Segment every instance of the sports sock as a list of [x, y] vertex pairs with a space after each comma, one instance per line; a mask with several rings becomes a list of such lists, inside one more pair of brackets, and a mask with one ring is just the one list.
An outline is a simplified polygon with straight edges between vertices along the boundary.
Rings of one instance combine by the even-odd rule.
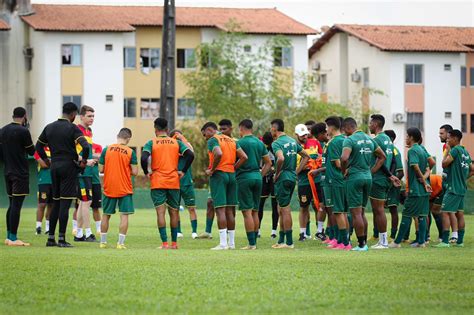
[[290, 246], [291, 245], [293, 245], [292, 230], [288, 230], [285, 232], [286, 238], [286, 244]]
[[255, 231], [253, 232], [254, 234], [254, 245], [256, 246], [257, 245], [257, 241], [259, 233], [260, 232]]
[[73, 229], [76, 230], [77, 230], [78, 226], [77, 220], [72, 220]]
[[391, 231], [390, 238], [395, 239], [397, 232], [397, 228], [392, 228]]
[[318, 221], [317, 224], [317, 231], [318, 233], [322, 233], [323, 231], [324, 225], [324, 221]]
[[465, 229], [459, 229], [458, 232], [459, 235], [457, 240], [457, 244], [463, 244], [464, 235], [465, 233]]
[[339, 229], [339, 235], [341, 235], [341, 240], [343, 245], [346, 246], [349, 244], [348, 238], [348, 234], [347, 229]]
[[305, 234], [306, 232], [306, 228], [300, 228], [300, 234]]
[[10, 235], [9, 240], [14, 241], [18, 240], [17, 239], [17, 234], [13, 233], [10, 232]]
[[227, 230], [226, 228], [224, 229], [219, 229], [220, 246], [222, 247], [226, 247], [227, 245]]
[[101, 229], [101, 221], [99, 220], [100, 221], [95, 221], [96, 228], [96, 232], [99, 233], [100, 233]]
[[125, 241], [126, 235], [124, 234], [120, 234], [119, 232], [119, 236], [118, 243], [121, 245], [123, 245]]
[[177, 242], [177, 236], [179, 228], [177, 227], [175, 228], [171, 227], [171, 238], [172, 242]]
[[192, 233], [197, 233], [197, 219], [195, 220], [191, 220]]
[[163, 243], [167, 242], [167, 234], [166, 227], [158, 227], [161, 240]]
[[[329, 239], [332, 240], [334, 239], [334, 232], [333, 227], [327, 227], [327, 231], [329, 236]], [[318, 229], [319, 231], [319, 228]]]
[[85, 230], [85, 234], [86, 238], [90, 236], [92, 233], [91, 228], [86, 228]]
[[357, 236], [358, 241], [358, 245], [361, 249], [362, 248], [365, 246], [365, 236]]
[[82, 228], [78, 228], [77, 230], [76, 237], [78, 238], [82, 238], [83, 236], [83, 230]]
[[409, 240], [411, 232], [411, 226], [412, 220], [410, 220], [407, 231], [406, 232], [404, 236], [403, 237], [404, 240]]
[[449, 237], [450, 231], [448, 230], [444, 230], [442, 233], [442, 242], [448, 244], [449, 244]]
[[10, 225], [10, 232], [16, 236], [17, 234], [19, 224], [20, 220], [20, 216], [23, 203], [25, 196], [14, 196], [11, 198], [10, 217], [9, 215]]
[[36, 228], [41, 228], [42, 226], [42, 222], [40, 221], [36, 221]]
[[255, 232], [251, 231], [253, 232], [248, 232], [246, 233], [247, 235], [248, 242], [250, 246], [254, 246], [255, 244]]
[[398, 232], [398, 234], [394, 242], [397, 244], [400, 244], [405, 236], [410, 226], [412, 218], [407, 216], [402, 216], [402, 218]]
[[179, 220], [178, 222], [177, 233], [182, 233], [181, 228], [181, 221]]
[[229, 239], [228, 244], [229, 246], [234, 247], [235, 245], [235, 230], [227, 230]]
[[439, 235], [439, 238], [442, 238], [443, 229], [442, 226], [442, 215], [438, 214], [434, 215], [433, 215]]
[[454, 230], [451, 234], [451, 237], [454, 238], [458, 238], [458, 232], [456, 231], [455, 233]]
[[278, 234], [277, 233], [277, 231], [272, 229], [272, 230], [271, 234], [274, 235]]
[[59, 233], [61, 233], [65, 235], [67, 227], [67, 224], [69, 216], [69, 210], [72, 200], [70, 199], [61, 199], [59, 203], [59, 217], [58, 215], [59, 221]]
[[269, 199], [271, 199], [272, 213], [272, 230], [277, 230], [278, 225], [279, 217], [277, 206], [277, 201], [275, 197], [273, 196]]
[[58, 235], [58, 241], [61, 242], [65, 242], [65, 233], [59, 232]]
[[306, 235], [310, 236], [311, 234], [311, 228], [310, 230], [311, 223], [309, 220], [306, 226]]
[[374, 226], [373, 229], [373, 237], [375, 238], [379, 238], [379, 232], [376, 226]]
[[47, 219], [45, 222], [45, 227], [46, 231], [49, 231], [50, 223], [49, 219], [48, 221]]
[[285, 241], [285, 232], [281, 230], [279, 232], [279, 237], [278, 244], [283, 244]]
[[415, 241], [413, 242], [418, 242], [420, 237], [419, 236], [419, 231], [418, 229], [415, 233]]
[[101, 241], [101, 243], [107, 243], [107, 233], [101, 233], [100, 237]]
[[387, 232], [383, 232], [385, 233], [379, 233], [379, 243], [385, 246], [387, 246], [388, 245]]
[[212, 233], [213, 217], [212, 219], [206, 218], [206, 225], [205, 232], [210, 234]]
[[427, 217], [422, 216], [424, 217], [418, 217], [419, 225], [419, 236], [418, 243], [421, 245], [425, 244], [426, 240], [427, 221]]

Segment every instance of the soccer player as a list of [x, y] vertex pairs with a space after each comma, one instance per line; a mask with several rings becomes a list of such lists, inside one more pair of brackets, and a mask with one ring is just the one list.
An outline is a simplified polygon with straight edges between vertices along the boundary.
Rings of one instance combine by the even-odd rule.
[[[210, 177], [209, 181], [211, 194], [217, 216], [219, 232], [220, 244], [215, 247], [211, 250], [218, 250], [235, 249], [235, 207], [237, 204], [237, 185], [235, 175], [235, 171], [247, 160], [247, 156], [237, 143], [231, 138], [217, 131], [217, 126], [212, 122], [207, 122], [201, 129], [202, 134], [207, 141], [209, 158], [209, 167], [206, 171], [206, 175]], [[230, 239], [227, 242], [227, 233]]]
[[430, 169], [429, 165], [427, 152], [423, 149], [419, 143], [421, 139], [421, 131], [417, 128], [408, 128], [406, 136], [406, 144], [409, 149], [407, 154], [408, 158], [408, 177], [407, 198], [404, 205], [404, 209], [402, 213], [402, 218], [398, 233], [394, 242], [390, 243], [389, 247], [393, 248], [397, 248], [401, 247], [400, 243], [405, 235], [411, 223], [412, 218], [418, 218], [419, 231], [418, 236], [418, 245], [411, 245], [414, 247], [425, 247], [425, 242], [427, 223], [427, 218], [429, 210], [429, 198], [431, 191], [431, 187], [428, 182]]
[[346, 137], [340, 132], [341, 122], [337, 116], [331, 116], [326, 119], [327, 131], [330, 139], [325, 146], [323, 156], [325, 162], [323, 167], [313, 171], [313, 176], [324, 172], [325, 176], [324, 180], [325, 182], [324, 188], [325, 204], [327, 211], [333, 215], [336, 222], [334, 228], [338, 228], [338, 238], [335, 242], [329, 243], [331, 248], [335, 249], [348, 250], [352, 249], [348, 236], [349, 232], [349, 224], [347, 216], [348, 210], [345, 197], [346, 193], [345, 189], [344, 176], [341, 170], [341, 163], [340, 159], [342, 154], [343, 144]]
[[[196, 239], [198, 237], [197, 230], [197, 221], [196, 206], [194, 185], [192, 175], [192, 167], [189, 167], [187, 171], [184, 175], [180, 180], [180, 195], [183, 200], [185, 205], [188, 209], [191, 223], [192, 233], [192, 239]], [[188, 148], [194, 152], [193, 148], [186, 138], [184, 136], [180, 130], [174, 130], [170, 132], [170, 136], [183, 142]], [[184, 158], [180, 157], [178, 166], [178, 170], [182, 171], [186, 162]], [[181, 220], [178, 223], [178, 237], [182, 237], [181, 228]]]
[[[452, 126], [448, 124], [440, 126], [439, 133], [439, 137], [442, 144], [443, 142], [443, 157], [446, 153], [446, 150], [447, 144], [446, 144], [449, 131], [454, 130]], [[449, 214], [450, 218], [452, 234], [451, 233], [450, 243], [456, 244], [458, 235], [458, 230], [457, 221], [455, 217], [455, 213], [450, 212]], [[437, 200], [436, 204], [440, 209], [442, 200], [444, 199], [444, 195], [446, 191], [446, 180], [448, 175], [448, 171], [443, 167], [443, 189], [442, 193]], [[441, 215], [436, 216], [434, 220], [437, 220], [437, 225], [442, 219], [443, 215], [439, 214]]]
[[[446, 147], [442, 163], [442, 167], [447, 171], [446, 188], [442, 204], [443, 228], [442, 242], [434, 246], [439, 248], [450, 247], [448, 240], [449, 236], [449, 229], [451, 224], [451, 220], [457, 220], [458, 232], [458, 237], [454, 246], [460, 247], [464, 247], [464, 235], [465, 231], [464, 210], [464, 199], [467, 189], [467, 179], [474, 174], [474, 165], [468, 152], [460, 143], [462, 136], [462, 131], [455, 129], [448, 132]], [[449, 215], [454, 212], [456, 216]]]
[[[372, 183], [372, 174], [379, 170], [383, 166], [386, 159], [384, 152], [367, 134], [357, 129], [357, 123], [352, 117], [344, 119], [343, 125], [347, 138], [344, 140], [341, 158], [341, 170], [345, 175], [347, 171], [346, 184], [346, 196], [348, 205], [351, 212], [354, 227], [358, 241], [358, 246], [351, 249], [354, 251], [367, 251], [367, 220], [365, 216], [365, 209]], [[377, 159], [374, 166], [372, 162], [374, 155]], [[394, 180], [394, 175], [390, 178]]]
[[[44, 216], [45, 218], [45, 234], [48, 234], [49, 230], [49, 220], [51, 212], [53, 206], [52, 191], [52, 187], [51, 172], [49, 166], [39, 156], [37, 152], [35, 152], [34, 157], [38, 164], [38, 172], [37, 176], [38, 184], [38, 202], [37, 211], [36, 230], [36, 234], [39, 235], [42, 233], [42, 222]], [[48, 147], [44, 147], [48, 158], [50, 158], [50, 152]]]
[[263, 177], [262, 190], [261, 194], [258, 214], [259, 218], [259, 228], [258, 237], [260, 237], [260, 230], [262, 222], [264, 212], [264, 208], [266, 200], [270, 197], [272, 210], [272, 225], [271, 238], [273, 239], [277, 237], [277, 229], [278, 225], [279, 217], [276, 198], [275, 199], [274, 183], [273, 179], [274, 175], [275, 157], [272, 150], [271, 145], [273, 141], [273, 138], [270, 132], [265, 132], [262, 137], [262, 141], [266, 147], [272, 164], [270, 171]]
[[[95, 116], [95, 112], [93, 108], [84, 104], [80, 109], [80, 123], [78, 127], [81, 131], [89, 144], [90, 159], [87, 159], [87, 165], [83, 173], [79, 174], [79, 199], [77, 215], [78, 226], [76, 235], [74, 237], [74, 241], [79, 242], [85, 241], [86, 242], [95, 242], [96, 238], [91, 229], [90, 224], [89, 210], [92, 202], [92, 182], [94, 167], [97, 161], [93, 159], [92, 142], [92, 133], [89, 127], [93, 124]], [[79, 156], [82, 155], [81, 146], [77, 146]]]
[[[320, 204], [319, 209], [315, 209], [316, 211], [317, 227], [317, 232], [315, 235], [315, 240], [326, 241], [327, 237], [324, 228], [324, 221], [328, 218], [327, 230], [330, 238], [335, 236], [335, 229], [337, 229], [335, 219], [332, 214], [328, 212], [325, 206], [324, 184], [325, 184], [323, 172], [315, 177], [316, 190]], [[328, 142], [327, 127], [325, 123], [318, 123], [313, 125], [311, 129], [311, 133], [315, 139], [319, 142], [320, 149], [319, 154], [322, 154], [326, 143]]]
[[[398, 208], [400, 201], [401, 187], [397, 187], [391, 184], [389, 190], [387, 194], [387, 198], [385, 204], [389, 211], [391, 215], [391, 232], [390, 237], [392, 241], [395, 239], [398, 227], [399, 219], [398, 212]], [[404, 176], [404, 172], [401, 153], [399, 149], [394, 146], [393, 150], [393, 154], [395, 159], [392, 163], [390, 170], [392, 174], [396, 174], [400, 181]], [[396, 138], [396, 133], [392, 130], [385, 130], [385, 134], [389, 137], [393, 144]]]
[[134, 213], [132, 177], [138, 174], [137, 156], [134, 150], [127, 146], [132, 136], [131, 130], [127, 128], [122, 128], [117, 135], [117, 143], [107, 146], [101, 153], [99, 164], [99, 171], [104, 174], [104, 206], [103, 215], [101, 223], [101, 229], [100, 248], [107, 248], [107, 235], [109, 224], [110, 216], [116, 213], [116, 207], [119, 206], [120, 219], [118, 243], [116, 249], [126, 249], [125, 240], [128, 228], [129, 215]]
[[[242, 212], [244, 219], [244, 223], [249, 244], [241, 249], [248, 250], [252, 250], [256, 249], [256, 244], [259, 225], [258, 209], [262, 187], [262, 177], [265, 177], [271, 167], [271, 162], [265, 145], [256, 137], [252, 134], [253, 130], [253, 122], [249, 119], [244, 119], [239, 124], [239, 131], [241, 138], [238, 142], [239, 146], [248, 157], [247, 161], [238, 168], [236, 172], [236, 176], [238, 189], [238, 196], [239, 208]], [[260, 172], [260, 167], [263, 160], [263, 167]]]
[[[297, 181], [298, 197], [300, 206], [299, 215], [300, 232], [299, 237], [299, 241], [304, 241], [310, 237], [307, 233], [308, 224], [310, 221], [309, 205], [312, 204], [314, 208], [313, 196], [308, 176], [310, 171], [308, 167], [306, 167], [297, 175]], [[310, 133], [305, 124], [298, 124], [295, 128], [295, 133], [298, 144], [302, 146], [311, 159], [318, 159], [320, 147], [319, 142], [313, 138], [318, 145], [306, 147], [308, 140], [308, 136]], [[297, 168], [301, 160], [299, 154], [297, 157]], [[315, 180], [312, 177], [311, 180]], [[315, 209], [315, 210], [317, 214], [317, 209]]]
[[[372, 183], [370, 193], [370, 198], [375, 224], [379, 233], [379, 239], [378, 243], [372, 246], [373, 249], [384, 249], [388, 248], [387, 221], [385, 213], [385, 204], [391, 184], [390, 180], [387, 177], [386, 173], [392, 167], [394, 147], [392, 141], [383, 130], [385, 123], [385, 119], [383, 115], [377, 114], [373, 114], [371, 118], [369, 125], [370, 132], [375, 135], [374, 140], [384, 153], [386, 158], [384, 162], [384, 167], [380, 167], [377, 171], [372, 170]], [[375, 158], [372, 166], [375, 166], [376, 161]]]
[[[211, 194], [210, 189], [209, 191], [207, 203], [206, 221], [206, 225], [205, 232], [201, 233], [198, 237], [200, 239], [212, 239], [212, 228], [215, 215], [215, 209], [213, 200]], [[218, 123], [219, 127], [219, 132], [233, 139], [232, 134], [233, 129], [232, 126], [232, 122], [228, 119], [223, 119]], [[235, 216], [235, 206], [234, 208], [234, 218]], [[236, 139], [233, 140], [236, 141]]]
[[[77, 105], [71, 102], [63, 104], [63, 114], [61, 118], [45, 127], [40, 135], [36, 144], [36, 150], [41, 158], [43, 160], [50, 164], [53, 189], [53, 201], [54, 205], [50, 218], [50, 226], [48, 240], [45, 246], [56, 246], [66, 248], [73, 246], [66, 241], [65, 236], [71, 202], [77, 198], [77, 177], [80, 169], [85, 169], [90, 151], [88, 143], [80, 130], [73, 122], [77, 114]], [[78, 155], [76, 149], [77, 142], [82, 148], [82, 159], [79, 161]], [[58, 220], [59, 218], [59, 233], [58, 244], [55, 240], [55, 231]], [[50, 163], [44, 149], [47, 145], [51, 152], [51, 161]]]
[[29, 193], [29, 171], [27, 155], [33, 155], [35, 152], [30, 133], [27, 127], [28, 123], [26, 110], [22, 107], [16, 107], [13, 112], [13, 122], [3, 127], [0, 132], [0, 143], [2, 147], [4, 166], [4, 173], [6, 185], [6, 190], [9, 200], [9, 205], [6, 215], [7, 237], [4, 244], [11, 246], [29, 246], [30, 244], [22, 241], [17, 238], [17, 234], [20, 221], [20, 216], [24, 199]]
[[102, 189], [100, 180], [99, 169], [99, 160], [103, 149], [101, 145], [94, 143], [92, 145], [93, 158], [96, 162], [93, 167], [92, 178], [92, 199], [91, 206], [92, 210], [93, 218], [95, 222], [96, 229], [96, 233], [100, 236], [101, 230], [101, 218], [100, 209], [102, 206]]
[[[297, 175], [305, 168], [310, 157], [296, 141], [284, 133], [284, 122], [280, 119], [274, 119], [271, 123], [271, 132], [274, 139], [272, 144], [272, 148], [276, 158], [276, 167], [274, 179], [275, 185], [275, 191], [280, 218], [279, 241], [271, 247], [279, 249], [288, 248], [294, 248], [292, 233], [292, 225], [291, 208], [290, 204], [293, 192], [295, 187]], [[297, 159], [296, 154], [299, 154], [302, 158], [298, 168], [296, 167]]]
[[[194, 158], [194, 153], [181, 141], [168, 136], [168, 121], [163, 118], [156, 118], [154, 124], [156, 137], [146, 143], [143, 149], [141, 160], [141, 166], [145, 174], [150, 178], [151, 196], [157, 215], [157, 223], [162, 243], [160, 249], [178, 249], [177, 243], [177, 239], [179, 215], [180, 189], [180, 180], [188, 170]], [[167, 206], [170, 219], [171, 235], [172, 243], [169, 247], [166, 229], [166, 223], [165, 216]], [[178, 172], [178, 167], [180, 155], [182, 155], [186, 162], [182, 170]], [[151, 175], [148, 171], [148, 160], [151, 156]]]

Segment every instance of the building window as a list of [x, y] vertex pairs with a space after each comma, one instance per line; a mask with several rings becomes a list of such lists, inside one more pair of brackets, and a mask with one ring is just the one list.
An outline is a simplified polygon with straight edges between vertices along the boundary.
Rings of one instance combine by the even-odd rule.
[[106, 44], [105, 46], [105, 50], [108, 51], [112, 51], [113, 49], [113, 45], [111, 44]]
[[461, 69], [461, 85], [462, 87], [466, 87], [466, 83], [467, 79], [466, 75], [467, 75], [466, 67], [462, 66]]
[[244, 45], [244, 52], [249, 53], [252, 51], [252, 46], [247, 44], [248, 45]]
[[327, 75], [325, 74], [321, 74], [320, 83], [320, 87], [321, 93], [327, 93]]
[[135, 47], [128, 47], [124, 48], [124, 68], [129, 69], [135, 69], [136, 67], [136, 51]]
[[422, 84], [423, 82], [423, 65], [417, 64], [409, 64], [405, 65], [405, 83], [418, 84]]
[[444, 64], [444, 70], [447, 71], [451, 71], [451, 64]]
[[464, 133], [468, 132], [467, 131], [467, 114], [461, 114], [461, 131]]
[[147, 71], [151, 69], [155, 69], [160, 67], [160, 49], [158, 48], [141, 48], [140, 51], [140, 62], [142, 70]]
[[[71, 102], [75, 104], [78, 108], [78, 111], [82, 105], [82, 97], [77, 95], [64, 95], [63, 98], [62, 103], [64, 104], [68, 102]], [[62, 104], [61, 107], [62, 109]]]
[[407, 113], [407, 128], [417, 127], [420, 131], [423, 131], [424, 130], [423, 125], [424, 127], [423, 120], [423, 113], [420, 113], [411, 112]]
[[363, 86], [364, 88], [368, 88], [369, 86], [369, 68], [364, 68], [362, 69], [363, 75]]
[[177, 49], [177, 68], [182, 69], [191, 69], [196, 68], [196, 64], [195, 49]]
[[471, 133], [474, 133], [474, 114], [470, 114], [470, 127]]
[[470, 79], [470, 87], [474, 87], [474, 67], [470, 67], [470, 71], [469, 75]]
[[159, 112], [160, 100], [157, 98], [141, 98], [140, 102], [140, 117], [143, 119], [155, 118], [159, 116]]
[[81, 45], [62, 45], [61, 49], [62, 59], [62, 65], [76, 66], [80, 66], [81, 64]]
[[136, 116], [136, 99], [134, 98], [124, 98], [124, 117], [131, 118], [135, 118]]
[[196, 105], [193, 99], [189, 99], [181, 98], [183, 99], [178, 99], [177, 108], [177, 118], [180, 119], [194, 119], [196, 116]]
[[292, 66], [292, 58], [293, 60], [292, 52], [292, 48], [290, 47], [275, 47], [274, 50], [274, 66], [276, 67], [291, 68]]

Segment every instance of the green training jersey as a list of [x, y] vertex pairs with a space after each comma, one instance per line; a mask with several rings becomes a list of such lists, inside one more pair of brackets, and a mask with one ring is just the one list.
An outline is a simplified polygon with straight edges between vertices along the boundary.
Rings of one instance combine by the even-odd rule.
[[457, 195], [461, 195], [464, 196], [467, 190], [467, 181], [470, 171], [470, 167], [472, 163], [472, 159], [466, 149], [462, 145], [458, 145], [450, 149], [449, 155], [453, 158], [452, 163], [446, 168], [447, 172], [446, 185], [447, 191]]
[[[79, 177], [93, 177], [93, 167], [89, 166], [86, 166], [82, 174], [79, 174]], [[91, 143], [89, 143], [89, 149], [90, 155], [89, 155], [90, 157], [93, 151]], [[79, 153], [80, 156], [82, 157], [83, 154], [82, 149]]]
[[238, 140], [239, 147], [247, 154], [248, 159], [236, 172], [237, 179], [261, 179], [260, 167], [262, 158], [268, 155], [268, 151], [265, 146], [263, 142], [253, 135], [247, 135]]
[[371, 168], [374, 152], [378, 146], [367, 134], [361, 131], [356, 131], [355, 133], [345, 139], [343, 143], [343, 149], [347, 148], [351, 149], [349, 160], [348, 171], [348, 179], [372, 179]]
[[[411, 196], [426, 196], [431, 194], [426, 191], [423, 184], [419, 181], [413, 168], [414, 165], [418, 165], [423, 174], [428, 166], [428, 160], [427, 153], [422, 146], [418, 144], [414, 144], [408, 151], [408, 182], [409, 190], [408, 194]], [[428, 179], [425, 183], [429, 183]]]
[[395, 159], [395, 170], [396, 172], [401, 170], [402, 171], [403, 171], [403, 167], [402, 156], [400, 150], [394, 146], [393, 155], [394, 153]]
[[[180, 180], [180, 187], [193, 185], [192, 170], [192, 166], [190, 166], [187, 171], [184, 175]], [[181, 171], [182, 171], [186, 163], [186, 160], [182, 157], [180, 157], [178, 163], [178, 170]]]
[[97, 163], [93, 166], [92, 171], [92, 184], [100, 184], [100, 179], [98, 163]]
[[285, 134], [283, 134], [275, 140], [272, 144], [272, 149], [276, 157], [278, 151], [282, 151], [284, 158], [284, 162], [281, 171], [280, 176], [278, 180], [287, 180], [296, 181], [296, 172], [297, 154], [304, 149], [293, 139]]
[[[390, 138], [383, 132], [382, 132], [378, 134], [377, 134], [375, 138], [373, 139], [376, 144], [382, 149], [386, 156], [386, 159], [384, 163], [385, 167], [389, 170], [392, 162], [394, 146]], [[388, 180], [386, 175], [385, 175], [381, 169], [379, 169], [376, 173], [372, 175], [373, 180]], [[376, 158], [374, 155], [373, 157], [373, 161], [372, 168], [375, 164], [376, 162]]]
[[325, 174], [325, 183], [329, 188], [329, 186], [342, 187], [344, 186], [344, 177], [340, 169], [337, 168], [334, 163], [339, 160], [342, 154], [343, 145], [345, 138], [345, 136], [341, 134], [333, 138], [325, 145], [324, 149], [323, 160], [325, 160], [325, 165], [326, 169]]

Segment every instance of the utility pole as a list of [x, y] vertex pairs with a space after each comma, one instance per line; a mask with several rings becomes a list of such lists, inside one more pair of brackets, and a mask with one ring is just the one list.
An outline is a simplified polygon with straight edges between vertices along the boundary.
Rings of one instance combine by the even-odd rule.
[[161, 85], [160, 108], [160, 117], [164, 118], [168, 120], [168, 126], [171, 130], [175, 128], [175, 51], [176, 53], [175, 44], [176, 31], [175, 10], [175, 0], [164, 0], [163, 15], [162, 42], [161, 74]]

